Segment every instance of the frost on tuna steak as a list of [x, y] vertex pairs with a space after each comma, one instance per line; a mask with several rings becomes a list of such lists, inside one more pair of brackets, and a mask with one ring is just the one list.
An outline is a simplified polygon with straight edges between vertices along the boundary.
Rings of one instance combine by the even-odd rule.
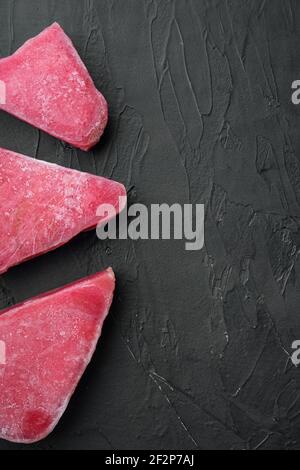
[[[105, 223], [109, 219], [97, 217], [97, 208], [102, 204], [110, 204], [115, 207], [116, 213], [124, 207], [126, 200], [126, 191], [124, 186], [114, 181], [34, 159], [0, 148], [0, 207], [2, 218], [2, 222], [0, 226], [0, 274], [6, 271], [12, 266], [61, 246], [81, 232], [95, 227], [100, 222]], [[121, 196], [123, 206], [118, 205]]]
[[33, 299], [9, 309], [0, 314], [0, 340], [3, 350], [5, 345], [5, 355], [0, 362], [0, 438], [21, 443], [31, 443], [46, 437], [55, 427], [63, 413], [86, 367], [90, 361], [101, 333], [102, 326], [111, 304], [115, 283], [113, 271], [109, 269], [103, 272], [78, 281], [66, 287]]
[[5, 88], [5, 101], [0, 99], [0, 108], [42, 130], [83, 150], [88, 150], [98, 142], [106, 126], [108, 118], [108, 110], [106, 101], [102, 94], [97, 90], [85, 66], [81, 60], [71, 41], [58, 24], [55, 23], [37, 36], [27, 42], [11, 56], [0, 60], [0, 81]]

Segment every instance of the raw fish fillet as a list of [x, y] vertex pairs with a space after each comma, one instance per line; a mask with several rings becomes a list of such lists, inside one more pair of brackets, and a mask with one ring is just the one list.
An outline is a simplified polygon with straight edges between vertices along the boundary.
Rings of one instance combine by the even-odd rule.
[[[110, 204], [115, 207], [117, 213], [124, 208], [126, 201], [126, 191], [123, 185], [111, 180], [70, 169], [28, 157], [0, 148], [0, 208], [2, 220], [0, 226], [0, 274], [5, 272], [12, 266], [54, 249], [64, 244], [81, 232], [96, 227], [98, 223], [106, 223], [111, 216], [101, 218], [96, 215], [98, 207], [102, 204]], [[122, 197], [121, 202], [122, 206], [119, 205], [119, 197]]]
[[98, 142], [106, 126], [108, 118], [108, 110], [106, 100], [96, 88], [85, 66], [81, 60], [71, 41], [58, 24], [54, 23], [37, 36], [27, 42], [11, 56], [0, 60], [0, 80], [5, 86], [5, 105], [0, 99], [0, 108], [28, 123], [74, 146], [87, 151]]
[[103, 272], [78, 281], [58, 290], [48, 293], [6, 310], [0, 316], [0, 343], [2, 347], [2, 357], [0, 363], [0, 438], [19, 443], [31, 443], [43, 439], [53, 430], [64, 412], [73, 393], [94, 352], [103, 324], [112, 302], [115, 280], [113, 271], [109, 269]]

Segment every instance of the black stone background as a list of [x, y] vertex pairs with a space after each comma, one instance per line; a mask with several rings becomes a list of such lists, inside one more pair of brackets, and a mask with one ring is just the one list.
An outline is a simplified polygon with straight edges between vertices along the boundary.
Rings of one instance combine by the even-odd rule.
[[0, 55], [4, 57], [15, 51], [22, 43], [56, 20], [71, 37], [97, 85], [110, 103], [110, 119], [108, 129], [100, 144], [89, 153], [76, 150], [2, 112], [0, 116], [0, 146], [69, 167], [113, 178], [126, 184], [131, 203], [206, 203], [205, 249], [197, 252], [185, 252], [183, 241], [99, 241], [94, 232], [85, 233], [62, 248], [11, 270], [1, 278], [1, 308], [103, 269], [110, 264], [116, 272], [118, 284], [115, 300], [96, 353], [65, 414], [55, 430], [46, 440], [31, 446], [19, 446], [1, 441], [0, 449], [300, 449], [300, 371], [290, 361], [291, 343], [300, 337], [300, 264], [299, 260], [300, 236], [300, 108], [291, 103], [291, 83], [300, 78], [300, 1], [292, 0], [0, 0]]

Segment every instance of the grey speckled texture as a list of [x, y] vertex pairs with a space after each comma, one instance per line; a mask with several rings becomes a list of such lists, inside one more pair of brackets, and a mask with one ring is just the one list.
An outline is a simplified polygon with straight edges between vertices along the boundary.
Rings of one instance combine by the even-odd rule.
[[[1, 303], [3, 307], [111, 265], [117, 273], [118, 287], [114, 305], [95, 356], [63, 419], [49, 438], [32, 447], [38, 449], [300, 449], [300, 372], [289, 360], [292, 341], [300, 338], [300, 131], [300, 109], [291, 104], [291, 82], [300, 78], [300, 2], [296, 0], [63, 0], [0, 0], [0, 54], [4, 57], [56, 19], [73, 40], [96, 83], [110, 104], [110, 125], [102, 141], [90, 154], [75, 150], [5, 114], [0, 113], [0, 145], [42, 159], [116, 179], [126, 184], [132, 202], [197, 202], [206, 204], [206, 247], [201, 252], [186, 252], [181, 241], [99, 242], [94, 233], [85, 233], [63, 248], [12, 270], [2, 278]], [[0, 449], [23, 448], [0, 441]]]

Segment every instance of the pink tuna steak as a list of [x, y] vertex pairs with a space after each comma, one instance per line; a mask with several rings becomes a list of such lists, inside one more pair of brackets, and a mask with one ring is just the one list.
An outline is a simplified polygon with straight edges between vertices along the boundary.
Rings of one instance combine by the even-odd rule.
[[38, 128], [56, 137], [84, 150], [88, 150], [98, 142], [106, 126], [108, 117], [107, 103], [102, 95], [96, 88], [86, 68], [80, 58], [71, 41], [58, 24], [55, 23], [40, 34], [27, 42], [11, 56], [0, 60], [0, 80], [5, 88], [0, 104], [0, 108]]
[[94, 352], [101, 333], [102, 326], [111, 304], [115, 282], [113, 271], [109, 269], [104, 272], [97, 274], [4, 311], [0, 316], [0, 438], [15, 442], [26, 443], [35, 442], [44, 438], [53, 430], [64, 412], [75, 389]]
[[110, 216], [97, 217], [97, 208], [102, 204], [109, 204], [115, 207], [116, 211], [122, 210], [126, 202], [126, 191], [123, 185], [107, 179], [30, 158], [4, 149], [0, 149], [0, 207], [2, 219], [0, 226], [0, 273], [7, 271], [10, 267], [56, 248], [64, 244], [81, 232], [95, 227], [99, 223], [106, 223]]

